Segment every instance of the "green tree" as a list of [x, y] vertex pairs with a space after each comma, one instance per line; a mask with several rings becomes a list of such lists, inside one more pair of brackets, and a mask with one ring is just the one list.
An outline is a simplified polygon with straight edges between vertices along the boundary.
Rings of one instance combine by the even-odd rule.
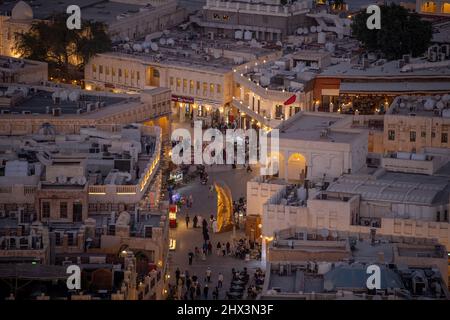
[[80, 79], [85, 65], [92, 56], [98, 53], [107, 51], [111, 49], [111, 40], [107, 34], [105, 25], [99, 22], [83, 21], [81, 30], [69, 30], [66, 25], [67, 15], [57, 15], [46, 21], [38, 21], [33, 23], [29, 31], [25, 33], [18, 33], [15, 46], [15, 50], [21, 57], [36, 60], [48, 62], [49, 68], [49, 75], [52, 77], [69, 80]]
[[353, 35], [360, 41], [367, 50], [372, 51], [378, 51], [384, 54], [385, 57], [390, 60], [401, 58], [403, 54], [410, 54], [415, 57], [419, 56], [425, 52], [429, 46], [432, 35], [432, 27], [430, 22], [421, 20], [418, 14], [410, 12], [403, 7], [395, 4], [380, 6], [381, 12], [381, 29], [375, 29], [371, 30], [367, 28], [366, 23], [370, 15], [364, 10], [358, 13], [354, 18], [351, 26]]

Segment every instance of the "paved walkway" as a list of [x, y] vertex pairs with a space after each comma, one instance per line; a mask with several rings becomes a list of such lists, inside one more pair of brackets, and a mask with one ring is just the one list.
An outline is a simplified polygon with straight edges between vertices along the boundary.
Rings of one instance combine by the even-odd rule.
[[[230, 256], [217, 256], [215, 249], [218, 241], [225, 243], [232, 240], [233, 232], [217, 234], [210, 233], [210, 239], [213, 246], [213, 255], [207, 256], [206, 261], [194, 259], [192, 266], [188, 266], [188, 253], [191, 249], [194, 253], [195, 246], [202, 248], [203, 243], [202, 228], [192, 229], [192, 219], [194, 215], [199, 215], [208, 220], [211, 214], [216, 214], [217, 206], [217, 198], [216, 193], [210, 193], [209, 189], [209, 185], [215, 181], [221, 181], [225, 183], [229, 186], [232, 193], [233, 199], [239, 199], [239, 197], [246, 196], [246, 182], [255, 175], [258, 170], [248, 173], [243, 169], [233, 169], [229, 166], [224, 166], [221, 168], [215, 168], [207, 169], [209, 177], [209, 181], [208, 185], [201, 185], [198, 177], [190, 184], [175, 190], [185, 196], [193, 195], [193, 207], [189, 208], [183, 207], [178, 215], [178, 227], [175, 229], [171, 229], [171, 237], [177, 239], [177, 247], [175, 251], [171, 252], [171, 263], [169, 267], [171, 276], [171, 284], [175, 284], [175, 271], [177, 266], [183, 274], [184, 270], [188, 270], [191, 276], [196, 274], [203, 288], [206, 269], [209, 265], [212, 271], [212, 282], [209, 286], [209, 299], [212, 299], [212, 292], [217, 283], [217, 278], [220, 271], [224, 276], [224, 286], [219, 292], [219, 299], [225, 299], [225, 293], [229, 288], [231, 280], [231, 269], [241, 270], [246, 266], [250, 274], [251, 280], [255, 269], [261, 266], [259, 261], [252, 260], [247, 262]], [[186, 212], [190, 216], [191, 222], [188, 229], [186, 228], [185, 219]], [[243, 230], [236, 230], [236, 238], [239, 239], [245, 237]]]

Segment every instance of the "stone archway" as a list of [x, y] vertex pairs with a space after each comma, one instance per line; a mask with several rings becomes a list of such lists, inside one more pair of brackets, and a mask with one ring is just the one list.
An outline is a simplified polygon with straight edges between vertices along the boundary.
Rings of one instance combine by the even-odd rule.
[[294, 153], [289, 156], [287, 164], [287, 179], [293, 181], [298, 181], [303, 182], [306, 178], [306, 164], [307, 162], [305, 156], [300, 153]]

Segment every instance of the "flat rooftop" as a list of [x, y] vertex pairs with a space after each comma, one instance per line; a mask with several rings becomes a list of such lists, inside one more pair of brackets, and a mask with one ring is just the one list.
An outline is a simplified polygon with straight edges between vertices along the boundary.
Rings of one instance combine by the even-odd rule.
[[[122, 15], [127, 15], [138, 13], [141, 8], [151, 9], [151, 6], [147, 6], [127, 3], [123, 3], [101, 0], [79, 0], [75, 1], [69, 0], [25, 0], [25, 2], [29, 4], [33, 10], [34, 19], [44, 20], [48, 18], [53, 14], [66, 13], [67, 7], [73, 4], [75, 4], [79, 6], [82, 12], [83, 19], [91, 20], [108, 24], [117, 21], [117, 16]], [[18, 1], [6, 0], [0, 6], [0, 13], [4, 15], [9, 15]]]
[[113, 47], [113, 52], [103, 54], [100, 56], [112, 56], [123, 57], [128, 59], [133, 58], [145, 62], [154, 64], [169, 65], [177, 67], [195, 68], [208, 71], [224, 73], [229, 72], [236, 66], [246, 61], [242, 58], [240, 58], [234, 53], [240, 53], [257, 57], [263, 56], [275, 52], [272, 50], [251, 46], [247, 43], [229, 39], [211, 40], [207, 37], [192, 29], [182, 31], [176, 28], [173, 28], [164, 32], [158, 32], [148, 35], [147, 39], [141, 39], [132, 43], [126, 43], [118, 44]]
[[[358, 65], [348, 62], [343, 62], [326, 67], [317, 77], [335, 77], [342, 78], [345, 80], [352, 78], [378, 78], [389, 77], [394, 79], [389, 79], [390, 81], [394, 81], [396, 77], [403, 78], [419, 76], [424, 76], [450, 78], [450, 64], [446, 66], [433, 66], [432, 64], [427, 68], [416, 69], [408, 72], [402, 72], [402, 68], [399, 68], [397, 59], [392, 61], [387, 61], [382, 64], [376, 65], [373, 63], [366, 68], [365, 69]], [[429, 62], [425, 59], [411, 59], [411, 64], [419, 64]]]
[[[445, 95], [422, 96], [400, 96], [395, 98], [395, 99], [387, 111], [387, 114], [394, 115], [403, 115], [427, 117], [437, 117], [450, 118], [450, 112], [446, 109], [450, 108], [450, 94], [444, 94]], [[448, 93], [450, 93], [450, 85]]]
[[[91, 94], [87, 91], [76, 89], [71, 90], [61, 89], [58, 92], [62, 93], [59, 98], [54, 98], [54, 92], [42, 90], [32, 90], [29, 86], [12, 85], [8, 87], [4, 86], [0, 86], [0, 111], [4, 114], [34, 114], [32, 115], [52, 113], [52, 108], [60, 108], [61, 115], [68, 114], [82, 114], [88, 112], [97, 111], [96, 108], [99, 109], [126, 102], [130, 99], [119, 95], [115, 96], [110, 94], [106, 95]], [[74, 100], [67, 96], [73, 94], [78, 97]]]
[[373, 200], [426, 205], [443, 204], [447, 204], [450, 193], [450, 188], [448, 178], [437, 176], [429, 176], [420, 174], [389, 172], [385, 172], [379, 176], [371, 175], [347, 175], [343, 176], [333, 183], [327, 188], [327, 192], [333, 192], [355, 194], [359, 194], [363, 200]]
[[360, 134], [352, 132], [333, 131], [330, 127], [335, 123], [344, 118], [344, 116], [336, 115], [330, 115], [330, 113], [308, 112], [300, 112], [295, 116], [290, 119], [292, 120], [279, 126], [280, 131], [279, 135], [280, 139], [304, 140], [313, 141], [345, 143], [350, 143]]

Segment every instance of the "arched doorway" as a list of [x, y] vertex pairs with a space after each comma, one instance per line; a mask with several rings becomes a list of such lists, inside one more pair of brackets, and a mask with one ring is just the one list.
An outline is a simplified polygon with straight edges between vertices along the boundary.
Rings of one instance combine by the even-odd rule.
[[288, 161], [288, 174], [287, 176], [288, 180], [297, 181], [303, 182], [306, 178], [306, 159], [302, 154], [298, 153], [294, 153], [289, 156]]
[[443, 4], [442, 7], [442, 13], [445, 13], [450, 14], [450, 3], [447, 3], [447, 2]]
[[428, 2], [424, 2], [422, 5], [421, 11], [425, 13], [435, 13], [436, 11], [436, 3], [432, 1], [426, 1]]

